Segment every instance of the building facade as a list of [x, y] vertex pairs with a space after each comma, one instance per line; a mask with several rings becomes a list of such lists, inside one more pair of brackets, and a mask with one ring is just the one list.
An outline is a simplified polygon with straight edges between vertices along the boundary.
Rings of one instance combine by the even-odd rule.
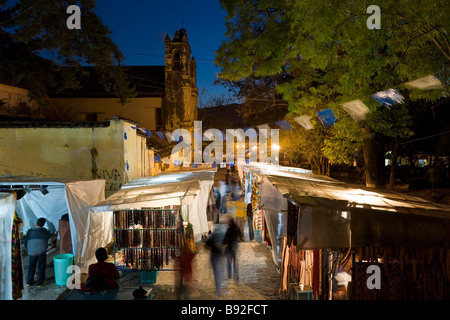
[[105, 193], [106, 197], [119, 190], [122, 185], [130, 180], [141, 177], [154, 175], [154, 155], [153, 150], [148, 149], [146, 144], [147, 138], [134, 123], [117, 118], [106, 122], [19, 122], [0, 122], [0, 176], [33, 176], [47, 178], [69, 178], [82, 180], [99, 179], [105, 179]]
[[73, 121], [104, 121], [115, 116], [134, 121], [149, 130], [172, 131], [178, 128], [193, 129], [193, 121], [197, 118], [198, 89], [196, 85], [196, 63], [193, 57], [185, 29], [179, 29], [171, 40], [167, 34], [165, 41], [165, 64], [161, 66], [126, 66], [127, 80], [136, 88], [136, 96], [128, 99], [126, 104], [122, 105], [118, 98], [107, 92], [99, 85], [94, 76], [83, 81], [81, 89], [67, 90], [61, 93], [51, 94], [51, 102], [61, 108], [70, 109], [73, 113]]

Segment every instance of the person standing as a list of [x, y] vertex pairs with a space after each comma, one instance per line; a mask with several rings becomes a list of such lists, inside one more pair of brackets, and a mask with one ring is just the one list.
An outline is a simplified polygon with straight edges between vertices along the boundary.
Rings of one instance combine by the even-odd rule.
[[247, 209], [246, 211], [248, 224], [249, 236], [249, 240], [252, 241], [254, 240], [253, 220], [253, 215], [252, 204], [250, 201], [247, 205]]
[[51, 237], [51, 233], [46, 229], [44, 227], [46, 220], [45, 218], [39, 218], [36, 223], [36, 226], [28, 230], [24, 242], [25, 248], [27, 249], [29, 257], [29, 264], [26, 285], [30, 287], [33, 283], [36, 267], [36, 265], [38, 270], [37, 275], [37, 280], [36, 284], [39, 286], [43, 286], [45, 283], [46, 255], [46, 253], [48, 246], [48, 241]]
[[219, 214], [226, 214], [227, 212], [227, 206], [226, 202], [227, 194], [227, 186], [223, 180], [220, 180], [219, 183], [220, 202]]
[[240, 241], [244, 241], [244, 237], [243, 232], [244, 234], [244, 226], [247, 216], [247, 210], [243, 195], [240, 195], [239, 199], [235, 202], [235, 215], [236, 223], [240, 229], [241, 231], [241, 235], [239, 238]]
[[238, 268], [237, 254], [238, 250], [238, 241], [241, 236], [242, 238], [242, 233], [240, 229], [233, 219], [228, 219], [228, 228], [225, 234], [223, 242], [226, 246], [225, 252], [227, 257], [227, 266], [228, 278], [232, 278], [234, 272], [234, 277], [237, 281], [239, 279]]

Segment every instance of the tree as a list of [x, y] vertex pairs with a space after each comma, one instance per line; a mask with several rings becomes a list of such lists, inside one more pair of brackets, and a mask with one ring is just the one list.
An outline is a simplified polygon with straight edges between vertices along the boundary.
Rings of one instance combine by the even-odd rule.
[[5, 82], [14, 85], [22, 86], [28, 89], [32, 98], [42, 104], [46, 103], [49, 90], [63, 91], [68, 88], [78, 88], [80, 84], [79, 80], [84, 74], [81, 66], [94, 66], [100, 82], [107, 92], [113, 92], [124, 104], [127, 98], [134, 96], [134, 88], [130, 88], [121, 62], [124, 58], [118, 48], [111, 39], [109, 30], [94, 12], [95, 0], [88, 0], [78, 4], [81, 10], [82, 30], [68, 29], [65, 25], [69, 16], [66, 12], [70, 2], [61, 0], [47, 1], [19, 0], [13, 6], [7, 7], [6, 1], [0, 1], [0, 79]]
[[[424, 1], [420, 0], [412, 4], [406, 0], [391, 1], [381, 0], [376, 3], [381, 9], [381, 30], [370, 30], [365, 23], [370, 15], [366, 13], [367, 3], [359, 1], [345, 1], [333, 2], [322, 0], [310, 1], [276, 0], [221, 0], [221, 4], [228, 14], [226, 21], [227, 31], [225, 39], [217, 52], [216, 62], [221, 68], [220, 77], [230, 81], [239, 81], [243, 79], [288, 74], [290, 80], [276, 85], [276, 91], [288, 102], [291, 115], [309, 115], [314, 118], [317, 111], [330, 107], [340, 119], [332, 130], [330, 138], [325, 141], [324, 152], [334, 161], [342, 163], [350, 160], [352, 153], [359, 148], [363, 149], [367, 186], [383, 186], [384, 146], [386, 136], [395, 139], [409, 136], [407, 115], [409, 111], [406, 106], [392, 106], [390, 110], [373, 100], [370, 94], [391, 88], [399, 88], [413, 99], [436, 99], [446, 93], [442, 90], [428, 91], [409, 90], [401, 84], [431, 74], [444, 81], [448, 80], [449, 62], [447, 51], [449, 44], [447, 35], [449, 16], [448, 10], [441, 10], [447, 5], [445, 0]], [[350, 121], [340, 108], [340, 104], [356, 99], [361, 100], [371, 110], [366, 119], [357, 123]]]

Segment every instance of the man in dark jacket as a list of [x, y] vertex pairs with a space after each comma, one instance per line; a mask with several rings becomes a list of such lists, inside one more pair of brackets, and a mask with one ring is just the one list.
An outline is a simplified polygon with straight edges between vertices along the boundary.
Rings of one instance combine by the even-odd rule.
[[29, 286], [33, 283], [36, 266], [36, 264], [38, 269], [37, 278], [37, 286], [44, 286], [46, 263], [46, 253], [48, 245], [48, 241], [51, 237], [51, 233], [43, 227], [46, 222], [46, 218], [39, 218], [36, 223], [36, 226], [28, 230], [25, 238], [24, 245], [28, 252], [29, 258], [29, 264], [26, 284]]

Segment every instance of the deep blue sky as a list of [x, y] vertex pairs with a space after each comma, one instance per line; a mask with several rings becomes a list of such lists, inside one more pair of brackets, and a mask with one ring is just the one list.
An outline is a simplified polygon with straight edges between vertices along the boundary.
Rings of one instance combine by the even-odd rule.
[[[172, 37], [175, 31], [184, 27], [187, 31], [188, 38], [193, 55], [197, 62], [197, 84], [200, 94], [205, 87], [209, 96], [215, 96], [226, 93], [226, 89], [213, 84], [219, 69], [214, 65], [215, 52], [219, 47], [226, 31], [225, 24], [226, 11], [220, 8], [219, 0], [171, 0], [167, 1], [159, 0], [97, 0], [96, 12], [112, 32], [111, 37], [125, 56], [125, 65], [164, 65], [164, 38], [167, 33]], [[139, 55], [133, 53], [146, 54], [148, 55]], [[155, 55], [160, 57], [148, 56]]]

